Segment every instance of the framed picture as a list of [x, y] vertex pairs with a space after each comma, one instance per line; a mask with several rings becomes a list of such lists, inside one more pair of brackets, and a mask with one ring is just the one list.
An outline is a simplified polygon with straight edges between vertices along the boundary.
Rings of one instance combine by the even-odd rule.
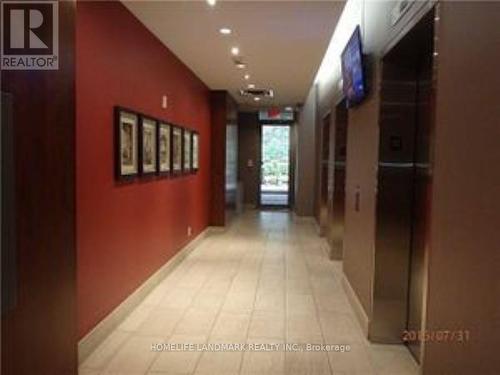
[[172, 166], [171, 159], [172, 161], [171, 132], [171, 126], [168, 124], [160, 122], [157, 128], [158, 133], [157, 136], [157, 153], [158, 151], [157, 162], [158, 163], [157, 170], [159, 175], [168, 175], [171, 171]]
[[192, 158], [191, 152], [192, 148], [191, 147], [191, 131], [184, 129], [183, 134], [183, 171], [188, 174], [191, 170], [191, 156]]
[[137, 175], [139, 170], [138, 153], [138, 124], [139, 118], [137, 114], [132, 111], [119, 107], [115, 107], [115, 174], [117, 179], [125, 179], [133, 177]]
[[173, 126], [172, 129], [172, 173], [176, 174], [182, 172], [182, 129], [178, 127]]
[[195, 173], [199, 168], [199, 133], [193, 131], [192, 136], [192, 169]]
[[140, 156], [140, 172], [144, 175], [153, 174], [157, 172], [157, 124], [156, 120], [147, 117], [141, 116], [141, 124], [139, 134]]

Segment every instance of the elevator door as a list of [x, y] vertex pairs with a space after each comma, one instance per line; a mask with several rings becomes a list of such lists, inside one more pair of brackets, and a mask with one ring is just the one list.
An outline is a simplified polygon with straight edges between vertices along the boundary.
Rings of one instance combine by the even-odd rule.
[[381, 93], [379, 158], [378, 171], [375, 264], [373, 315], [370, 336], [373, 341], [388, 343], [401, 343], [405, 337], [410, 339], [405, 343], [418, 362], [421, 356], [419, 335], [404, 335], [405, 330], [418, 332], [422, 330], [426, 276], [426, 265], [429, 217], [430, 213], [431, 167], [433, 95], [433, 12], [429, 12], [383, 57]]
[[[418, 331], [422, 329], [425, 274], [425, 257], [428, 252], [427, 245], [428, 241], [431, 188], [430, 161], [430, 141], [432, 117], [432, 110], [431, 106], [432, 100], [432, 55], [426, 53], [421, 59], [417, 68], [416, 89], [416, 119], [415, 136], [413, 198], [411, 229], [410, 264], [409, 276], [408, 317], [408, 331]], [[420, 359], [420, 340], [408, 341], [408, 346], [415, 358]]]
[[328, 182], [329, 168], [330, 146], [330, 127], [331, 115], [329, 112], [323, 119], [321, 127], [321, 139], [320, 162], [320, 189], [319, 212], [320, 231], [320, 235], [327, 235], [328, 219]]
[[336, 106], [335, 113], [335, 122], [333, 174], [333, 188], [331, 208], [330, 232], [329, 236], [330, 248], [330, 259], [342, 260], [343, 254], [344, 221], [345, 201], [346, 156], [347, 142], [347, 132], [348, 114], [345, 100], [343, 100]]

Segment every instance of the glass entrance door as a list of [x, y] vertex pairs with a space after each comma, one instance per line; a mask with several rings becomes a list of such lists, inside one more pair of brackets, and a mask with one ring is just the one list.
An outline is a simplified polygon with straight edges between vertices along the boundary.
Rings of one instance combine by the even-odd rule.
[[261, 158], [262, 162], [261, 169], [260, 198], [260, 202], [261, 206], [266, 206], [289, 207], [290, 179], [290, 126], [284, 125], [262, 125], [261, 150]]

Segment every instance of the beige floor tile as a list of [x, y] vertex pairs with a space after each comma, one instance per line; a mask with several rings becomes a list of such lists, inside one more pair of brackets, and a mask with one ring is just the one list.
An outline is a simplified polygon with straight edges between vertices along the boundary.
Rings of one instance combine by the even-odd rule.
[[331, 366], [334, 374], [363, 374], [370, 375], [375, 374], [373, 367], [366, 348], [363, 344], [350, 344], [350, 351], [329, 351], [328, 354]]
[[402, 345], [384, 345], [370, 344], [368, 347], [368, 351], [376, 373], [382, 375], [414, 375], [418, 374], [418, 368], [407, 348]]
[[100, 371], [98, 370], [94, 370], [90, 369], [80, 368], [78, 371], [78, 375], [100, 375]]
[[230, 292], [227, 296], [224, 304], [221, 310], [228, 312], [232, 311], [233, 312], [249, 312], [253, 310], [255, 299], [255, 292]]
[[144, 305], [148, 305], [157, 306], [166, 294], [174, 288], [177, 284], [171, 281], [167, 281], [168, 279], [168, 275], [167, 278], [159, 282], [152, 290], [149, 294], [144, 300], [141, 304]]
[[171, 335], [174, 329], [185, 313], [185, 309], [168, 309], [158, 308], [153, 310], [137, 329], [136, 332], [138, 335], [157, 336], [166, 338]]
[[284, 291], [262, 291], [257, 293], [255, 304], [255, 310], [262, 311], [280, 312], [284, 311], [285, 307], [285, 295]]
[[[253, 281], [255, 282], [234, 282], [231, 286], [229, 290], [229, 292], [227, 296], [232, 295], [236, 293], [242, 293], [251, 294], [255, 296], [257, 289], [257, 281]], [[252, 307], [253, 309], [253, 305], [252, 303]]]
[[288, 273], [288, 277], [296, 279], [302, 279], [306, 280], [309, 278], [309, 274], [307, 270], [299, 271], [300, 270], [289, 269]]
[[234, 375], [239, 373], [240, 366], [243, 354], [242, 352], [203, 352], [195, 372], [198, 375]]
[[296, 352], [286, 352], [286, 375], [327, 375], [331, 374], [327, 353], [323, 352], [311, 352], [300, 351]]
[[286, 282], [286, 287], [287, 293], [302, 294], [312, 294], [312, 291], [309, 280], [308, 278], [288, 278]]
[[[247, 374], [282, 375], [310, 374], [365, 375], [414, 375], [416, 367], [405, 347], [396, 346], [370, 345], [361, 333], [340, 281], [342, 277], [342, 262], [330, 261], [325, 250], [325, 241], [317, 236], [316, 228], [310, 222], [293, 219], [286, 212], [267, 212], [249, 211], [233, 221], [224, 232], [213, 234], [203, 240], [191, 254], [164, 280], [159, 284], [141, 304], [120, 326], [87, 360], [80, 368], [81, 375], [110, 375], [155, 374], [159, 375], [216, 374]], [[176, 352], [155, 352], [150, 350], [152, 344], [166, 338], [171, 342], [187, 344], [191, 343], [280, 340], [293, 344], [320, 343], [324, 341], [331, 344], [351, 344], [353, 349], [350, 353], [318, 352]]]
[[203, 309], [208, 309], [218, 311], [221, 307], [226, 297], [226, 293], [221, 293], [216, 291], [206, 292], [202, 289], [192, 301], [191, 306], [192, 307]]
[[246, 340], [248, 327], [250, 320], [250, 313], [241, 314], [226, 312], [219, 313], [219, 315], [210, 335], [209, 341], [233, 343], [244, 343]]
[[262, 266], [260, 271], [262, 278], [276, 278], [281, 280], [285, 280], [285, 272], [286, 272], [285, 268], [284, 257], [274, 258], [271, 262], [268, 258], [264, 257], [262, 261]]
[[198, 288], [175, 287], [165, 295], [165, 296], [160, 302], [158, 306], [161, 308], [184, 309], [190, 306], [194, 298], [198, 291]]
[[248, 375], [276, 375], [285, 374], [285, 353], [278, 351], [247, 351], [244, 355], [241, 371], [241, 374]]
[[334, 293], [336, 294], [329, 293], [331, 294], [316, 294], [315, 297], [318, 308], [323, 311], [332, 312], [339, 312], [348, 314], [352, 314], [353, 312], [349, 303], [346, 296], [340, 293]]
[[[161, 373], [183, 375], [192, 374], [201, 355], [201, 351], [197, 350], [172, 350], [170, 351], [164, 351], [160, 352], [152, 366], [151, 365], [150, 373], [160, 372]], [[192, 336], [174, 335], [167, 341], [171, 344], [182, 345], [201, 344], [206, 342], [206, 336]]]
[[332, 293], [339, 292], [337, 291], [343, 292], [342, 286], [338, 284], [333, 275], [324, 277], [326, 276], [319, 277], [318, 275], [312, 274], [310, 280], [311, 285], [314, 294], [319, 294], [328, 295]]
[[268, 338], [285, 339], [285, 314], [281, 312], [255, 311], [252, 316], [248, 332], [248, 338]]
[[158, 353], [152, 350], [152, 345], [164, 342], [161, 338], [155, 337], [142, 337], [134, 336], [129, 338], [112, 359], [106, 369], [107, 373], [128, 374], [145, 373], [153, 362]]
[[223, 294], [224, 296], [228, 292], [233, 280], [231, 277], [227, 277], [218, 273], [209, 278], [203, 286], [199, 293], [201, 294], [206, 293], [210, 294], [211, 293]]
[[285, 286], [285, 281], [283, 277], [281, 276], [268, 276], [266, 277], [261, 277], [259, 281], [258, 288], [258, 293], [271, 293], [275, 291], [279, 291], [284, 290]]
[[323, 342], [322, 332], [320, 326], [316, 317], [312, 317], [307, 315], [289, 315], [287, 318], [287, 343], [305, 343], [318, 344]]
[[209, 309], [189, 308], [174, 330], [174, 334], [179, 335], [203, 336], [207, 336], [209, 333], [216, 317], [216, 312]]
[[110, 336], [106, 338], [104, 342], [84, 361], [81, 366], [82, 369], [104, 369], [114, 355], [124, 343], [130, 334], [123, 331], [115, 330]]
[[207, 268], [197, 266], [193, 266], [179, 282], [178, 281], [178, 286], [182, 288], [194, 288], [201, 287], [204, 283], [208, 277], [211, 270]]
[[363, 339], [361, 335], [361, 332], [352, 319], [356, 319], [348, 314], [340, 313], [320, 312], [320, 321], [321, 327], [326, 343], [333, 344], [345, 344], [362, 343]]
[[140, 305], [146, 306], [150, 306], [154, 307], [158, 306], [165, 296], [167, 292], [164, 288], [155, 288], [143, 301]]
[[314, 297], [310, 294], [305, 294], [287, 293], [287, 313], [290, 315], [303, 315], [316, 316], [316, 307]]

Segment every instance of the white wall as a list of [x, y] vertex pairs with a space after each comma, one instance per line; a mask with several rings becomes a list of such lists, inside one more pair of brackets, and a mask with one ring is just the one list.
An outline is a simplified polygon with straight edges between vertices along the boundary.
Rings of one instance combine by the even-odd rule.
[[314, 170], [315, 160], [315, 141], [316, 135], [315, 131], [316, 109], [316, 89], [314, 85], [310, 90], [305, 104], [299, 115], [297, 127], [297, 137], [295, 183], [295, 213], [300, 216], [313, 216], [314, 210], [315, 168]]

